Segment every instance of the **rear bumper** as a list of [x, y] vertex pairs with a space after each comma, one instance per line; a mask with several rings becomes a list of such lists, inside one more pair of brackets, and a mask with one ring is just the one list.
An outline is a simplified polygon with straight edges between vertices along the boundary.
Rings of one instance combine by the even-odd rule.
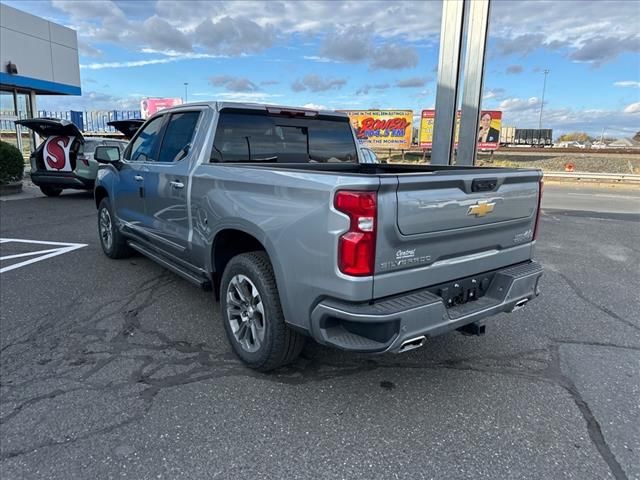
[[475, 300], [447, 309], [442, 299], [427, 289], [419, 290], [378, 300], [371, 303], [352, 303], [330, 299], [320, 302], [313, 310], [311, 316], [312, 335], [318, 342], [341, 349], [358, 352], [401, 352], [403, 344], [412, 339], [437, 336], [502, 312], [510, 312], [539, 295], [538, 282], [543, 272], [542, 266], [535, 262], [526, 262], [497, 271], [485, 295]]
[[32, 172], [30, 176], [33, 183], [38, 186], [49, 186], [55, 188], [66, 188], [92, 190], [94, 185], [94, 180], [81, 177], [71, 172], [67, 173], [48, 173]]

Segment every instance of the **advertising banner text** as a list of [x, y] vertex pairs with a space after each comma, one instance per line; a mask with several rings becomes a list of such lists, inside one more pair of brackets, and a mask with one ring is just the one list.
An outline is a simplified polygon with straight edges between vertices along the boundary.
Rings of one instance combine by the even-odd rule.
[[[482, 111], [480, 117], [478, 134], [477, 139], [477, 148], [485, 150], [494, 150], [499, 148], [502, 116], [502, 111]], [[419, 134], [419, 144], [421, 148], [431, 149], [432, 147], [434, 122], [435, 118], [435, 110], [423, 110], [421, 114], [421, 118]], [[456, 117], [455, 141], [456, 147], [458, 142], [461, 112], [458, 111]]]
[[349, 116], [350, 120], [360, 144], [371, 149], [410, 149], [411, 145], [412, 133], [413, 111], [409, 110], [367, 110], [365, 111], [344, 111]]

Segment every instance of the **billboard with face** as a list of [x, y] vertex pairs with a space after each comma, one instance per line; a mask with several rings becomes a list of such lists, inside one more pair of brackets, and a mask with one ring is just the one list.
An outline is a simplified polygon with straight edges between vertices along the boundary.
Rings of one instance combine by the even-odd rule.
[[140, 107], [141, 113], [141, 117], [145, 119], [151, 116], [157, 112], [174, 106], [180, 105], [183, 103], [181, 98], [144, 98], [141, 102]]
[[[499, 147], [502, 115], [502, 111], [482, 111], [480, 116], [478, 133], [477, 138], [477, 149], [494, 150]], [[421, 116], [419, 139], [420, 148], [432, 149], [433, 130], [435, 117], [435, 110], [423, 110]], [[455, 142], [457, 146], [459, 132], [460, 118], [460, 111], [458, 111], [456, 118]]]
[[373, 149], [407, 149], [411, 148], [413, 111], [409, 110], [374, 110], [356, 111], [350, 110], [344, 112], [348, 115], [357, 137], [361, 145]]

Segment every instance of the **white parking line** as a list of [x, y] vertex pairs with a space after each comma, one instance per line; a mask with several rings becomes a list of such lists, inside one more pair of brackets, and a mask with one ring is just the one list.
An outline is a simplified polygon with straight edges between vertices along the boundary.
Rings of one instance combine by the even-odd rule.
[[25, 266], [50, 258], [70, 252], [87, 246], [87, 244], [72, 243], [54, 242], [20, 239], [4, 238], [0, 238], [0, 243], [15, 243], [32, 244], [57, 246], [57, 248], [43, 250], [10, 255], [0, 257], [0, 261], [30, 256], [39, 255], [35, 258], [32, 258], [0, 269], [0, 273], [4, 273]]

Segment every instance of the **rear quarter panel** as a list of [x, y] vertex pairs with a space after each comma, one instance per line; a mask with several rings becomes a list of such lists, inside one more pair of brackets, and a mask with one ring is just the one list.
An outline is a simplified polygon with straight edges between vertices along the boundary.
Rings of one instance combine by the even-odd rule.
[[327, 296], [346, 298], [356, 301], [366, 301], [372, 297], [372, 277], [355, 278], [342, 275], [337, 268], [337, 248], [339, 236], [348, 229], [349, 221], [347, 217], [333, 208], [334, 192], [339, 189], [376, 190], [380, 182], [377, 177], [364, 177], [273, 169], [219, 164], [201, 164], [196, 170], [192, 180], [191, 207], [193, 222], [192, 248], [195, 257], [202, 259], [207, 266], [211, 266], [211, 248], [216, 234], [226, 229], [236, 229], [251, 234], [263, 244], [273, 265], [285, 318], [290, 323], [307, 330], [310, 312], [317, 301]]

